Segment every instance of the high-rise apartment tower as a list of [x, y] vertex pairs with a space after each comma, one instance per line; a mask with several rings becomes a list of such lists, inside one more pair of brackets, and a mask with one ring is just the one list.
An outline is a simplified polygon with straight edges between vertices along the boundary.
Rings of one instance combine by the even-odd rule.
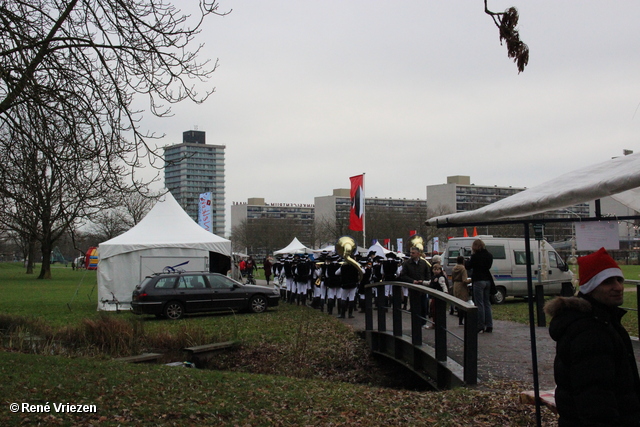
[[225, 224], [225, 166], [224, 157], [225, 145], [219, 145], [205, 144], [205, 131], [192, 130], [183, 132], [183, 143], [164, 147], [165, 173], [165, 186], [188, 214], [196, 221], [198, 220], [199, 197], [201, 193], [212, 192], [211, 196], [214, 233], [220, 236], [224, 236]]

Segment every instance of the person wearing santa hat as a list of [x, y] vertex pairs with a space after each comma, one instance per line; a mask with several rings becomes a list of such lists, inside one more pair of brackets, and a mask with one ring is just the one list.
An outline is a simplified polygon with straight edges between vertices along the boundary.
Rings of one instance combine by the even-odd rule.
[[545, 304], [545, 312], [552, 317], [549, 329], [550, 336], [556, 343], [556, 354], [554, 364], [554, 376], [556, 384], [555, 398], [559, 416], [559, 426], [640, 426], [640, 379], [631, 341], [627, 332], [621, 324], [621, 318], [627, 312], [619, 307], [623, 302], [624, 291], [622, 271], [605, 249], [601, 248], [597, 252], [578, 258], [580, 283], [578, 297], [558, 297]]

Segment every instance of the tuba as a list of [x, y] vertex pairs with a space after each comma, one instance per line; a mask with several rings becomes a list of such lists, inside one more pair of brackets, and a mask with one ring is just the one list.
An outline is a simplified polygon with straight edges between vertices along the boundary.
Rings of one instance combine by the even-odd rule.
[[346, 236], [342, 236], [338, 241], [335, 246], [335, 250], [340, 256], [344, 258], [345, 262], [350, 264], [356, 268], [358, 273], [358, 281], [361, 282], [363, 277], [362, 270], [360, 266], [352, 257], [357, 249], [357, 245], [353, 238]]
[[421, 252], [422, 254], [421, 258], [424, 259], [428, 266], [431, 267], [431, 263], [429, 263], [426, 259], [424, 252], [424, 240], [421, 235], [416, 234], [415, 235], [411, 237], [409, 241], [410, 245], [410, 247], [414, 247], [418, 248]]

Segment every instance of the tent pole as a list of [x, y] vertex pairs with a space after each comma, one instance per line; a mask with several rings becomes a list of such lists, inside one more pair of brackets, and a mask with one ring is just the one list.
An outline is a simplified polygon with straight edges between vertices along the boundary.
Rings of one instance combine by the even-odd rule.
[[538, 364], [537, 357], [537, 350], [535, 329], [533, 287], [531, 266], [532, 266], [530, 237], [529, 224], [528, 222], [523, 222], [524, 230], [525, 248], [526, 260], [527, 282], [529, 317], [531, 347], [533, 376], [534, 384], [534, 393], [536, 412], [536, 426], [541, 427], [541, 412], [539, 386]]

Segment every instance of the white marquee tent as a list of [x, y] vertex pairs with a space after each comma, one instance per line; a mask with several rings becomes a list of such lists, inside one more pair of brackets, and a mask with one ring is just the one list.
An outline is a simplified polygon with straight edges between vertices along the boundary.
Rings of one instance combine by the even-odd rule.
[[280, 250], [274, 251], [274, 255], [285, 254], [301, 254], [305, 253], [306, 254], [314, 253], [314, 250], [307, 247], [298, 240], [297, 237], [294, 237], [290, 244]]
[[[173, 267], [189, 271], [209, 270], [210, 261], [214, 266], [220, 264], [228, 264], [228, 258], [231, 254], [231, 242], [203, 229], [182, 209], [171, 194], [167, 193], [136, 226], [124, 233], [99, 245], [98, 284], [98, 309], [110, 311], [129, 307], [132, 292], [137, 284], [146, 276]], [[216, 258], [215, 265], [209, 257]]]
[[380, 256], [385, 257], [387, 253], [391, 252], [393, 251], [388, 250], [382, 246], [379, 242], [376, 242], [376, 243], [368, 248], [368, 252], [375, 252], [377, 256]]

